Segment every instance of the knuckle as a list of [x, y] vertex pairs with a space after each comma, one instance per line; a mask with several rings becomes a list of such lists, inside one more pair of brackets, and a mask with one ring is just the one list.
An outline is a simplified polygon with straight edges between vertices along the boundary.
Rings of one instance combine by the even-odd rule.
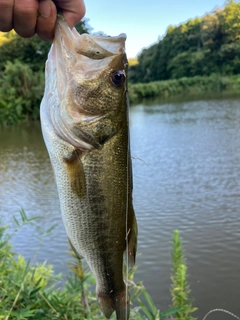
[[18, 13], [20, 15], [21, 15], [25, 17], [29, 17], [35, 15], [33, 16], [37, 16], [37, 8], [31, 7], [26, 7], [22, 8], [19, 8]]
[[[36, 15], [38, 7], [38, 2], [34, 0], [35, 1], [31, 0], [29, 1], [17, 0], [19, 1], [15, 1], [15, 5], [14, 8], [15, 12], [16, 12], [20, 15], [24, 15], [25, 17], [27, 16]], [[0, 0], [1, 1], [3, 0]]]

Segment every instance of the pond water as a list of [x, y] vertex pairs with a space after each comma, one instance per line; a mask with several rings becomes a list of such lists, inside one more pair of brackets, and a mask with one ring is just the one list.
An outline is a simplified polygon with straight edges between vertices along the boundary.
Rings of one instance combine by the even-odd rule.
[[[139, 229], [139, 236], [136, 281], [142, 280], [159, 308], [163, 311], [171, 304], [170, 287], [171, 255], [173, 230], [178, 229], [182, 237], [187, 260], [189, 279], [195, 306], [199, 308], [196, 314], [200, 320], [212, 308], [223, 308], [240, 315], [240, 171], [240, 98], [228, 98], [185, 102], [140, 104], [131, 108], [130, 116], [131, 145], [133, 160], [134, 186], [134, 203]], [[43, 143], [39, 122], [25, 126], [4, 128], [0, 128], [0, 215], [9, 226], [9, 232], [13, 232], [16, 226], [11, 215], [19, 216], [19, 209], [23, 207], [28, 217], [41, 216], [38, 222], [38, 228], [27, 225], [13, 236], [14, 249], [29, 259], [40, 262], [46, 260], [53, 265], [56, 272], [67, 273], [69, 257], [65, 231], [62, 224], [56, 188], [47, 152]], [[211, 319], [228, 319], [226, 314], [217, 313], [210, 315]], [[53, 225], [57, 225], [49, 235], [38, 229], [46, 230]]]

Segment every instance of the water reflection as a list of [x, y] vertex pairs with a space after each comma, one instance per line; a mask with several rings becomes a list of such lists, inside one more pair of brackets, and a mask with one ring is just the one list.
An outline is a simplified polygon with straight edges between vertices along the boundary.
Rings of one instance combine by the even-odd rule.
[[[210, 308], [225, 308], [239, 314], [240, 274], [239, 268], [240, 220], [239, 210], [240, 204], [240, 100], [235, 99], [213, 100], [203, 101], [140, 105], [131, 108], [131, 144], [133, 159], [134, 181], [134, 201], [139, 227], [139, 245], [137, 263], [139, 267], [135, 280], [143, 280], [161, 310], [167, 309], [171, 302], [169, 291], [171, 242], [173, 230], [178, 228], [183, 236], [189, 269], [189, 279], [200, 319]], [[10, 226], [10, 231], [14, 229], [12, 214], [17, 214], [22, 206], [29, 216], [40, 215], [39, 225], [45, 230], [55, 223], [57, 226], [50, 235], [42, 239], [41, 247], [37, 236], [39, 231], [35, 228], [26, 227], [14, 237], [14, 248], [29, 258], [33, 257], [40, 262], [46, 259], [53, 264], [56, 271], [67, 272], [65, 262], [69, 259], [65, 232], [62, 225], [56, 189], [47, 153], [42, 140], [39, 123], [25, 127], [5, 128], [0, 130], [0, 173], [1, 177], [0, 188], [0, 214]], [[225, 319], [225, 315], [211, 315], [211, 319]]]

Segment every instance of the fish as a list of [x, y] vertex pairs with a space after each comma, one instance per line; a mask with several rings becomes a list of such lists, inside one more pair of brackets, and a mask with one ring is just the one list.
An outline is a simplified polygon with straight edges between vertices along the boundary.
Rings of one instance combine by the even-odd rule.
[[79, 34], [75, 28], [70, 29], [63, 17], [59, 15], [57, 19], [54, 39], [47, 60], [45, 70], [45, 89], [40, 108], [40, 117], [43, 136], [53, 170], [57, 187], [62, 218], [70, 244], [79, 259], [84, 258], [92, 271], [96, 281], [96, 290], [98, 302], [101, 310], [108, 320], [114, 311], [118, 320], [124, 320], [129, 319], [130, 309], [130, 298], [123, 275], [124, 260], [130, 268], [135, 264], [138, 228], [133, 206], [133, 186], [129, 131], [129, 107], [127, 85], [127, 76], [128, 64], [125, 48], [126, 34], [113, 37], [84, 34]]

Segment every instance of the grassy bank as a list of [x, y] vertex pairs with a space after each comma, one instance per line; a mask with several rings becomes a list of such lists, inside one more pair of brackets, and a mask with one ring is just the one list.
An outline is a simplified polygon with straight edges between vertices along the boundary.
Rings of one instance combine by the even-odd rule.
[[177, 96], [185, 96], [198, 95], [208, 93], [218, 93], [223, 92], [240, 93], [240, 75], [226, 76], [214, 75], [209, 76], [197, 76], [190, 78], [182, 78], [173, 80], [159, 81], [151, 82], [147, 83], [129, 84], [129, 92], [130, 102], [135, 103], [147, 98], [163, 98], [165, 99]]
[[[0, 224], [0, 319], [8, 320], [33, 319], [52, 320], [56, 319], [60, 320], [87, 319], [105, 319], [99, 309], [95, 293], [91, 288], [95, 285], [95, 281], [92, 275], [89, 271], [83, 270], [82, 265], [78, 260], [70, 266], [72, 274], [64, 283], [60, 289], [58, 284], [63, 282], [62, 276], [54, 274], [51, 266], [45, 263], [33, 265], [31, 263], [27, 263], [21, 255], [17, 255], [12, 251], [11, 242], [11, 236], [7, 233], [7, 229]], [[189, 287], [187, 283], [186, 267], [182, 250], [181, 241], [178, 232], [175, 231], [174, 236], [172, 258], [173, 264], [173, 268], [171, 277], [172, 281], [171, 293], [173, 302], [171, 308], [164, 312], [160, 312], [146, 290], [142, 282], [136, 284], [133, 280], [134, 270], [129, 273], [127, 282], [131, 297], [131, 302], [135, 305], [131, 307], [131, 320], [159, 320], [170, 316], [176, 319], [186, 320], [195, 319], [190, 316], [197, 309], [192, 307], [191, 301], [189, 298]], [[22, 224], [31, 223], [32, 219], [28, 220], [22, 210], [21, 215], [22, 222], [21, 223], [15, 219], [18, 227]], [[116, 319], [114, 314], [111, 319]]]

